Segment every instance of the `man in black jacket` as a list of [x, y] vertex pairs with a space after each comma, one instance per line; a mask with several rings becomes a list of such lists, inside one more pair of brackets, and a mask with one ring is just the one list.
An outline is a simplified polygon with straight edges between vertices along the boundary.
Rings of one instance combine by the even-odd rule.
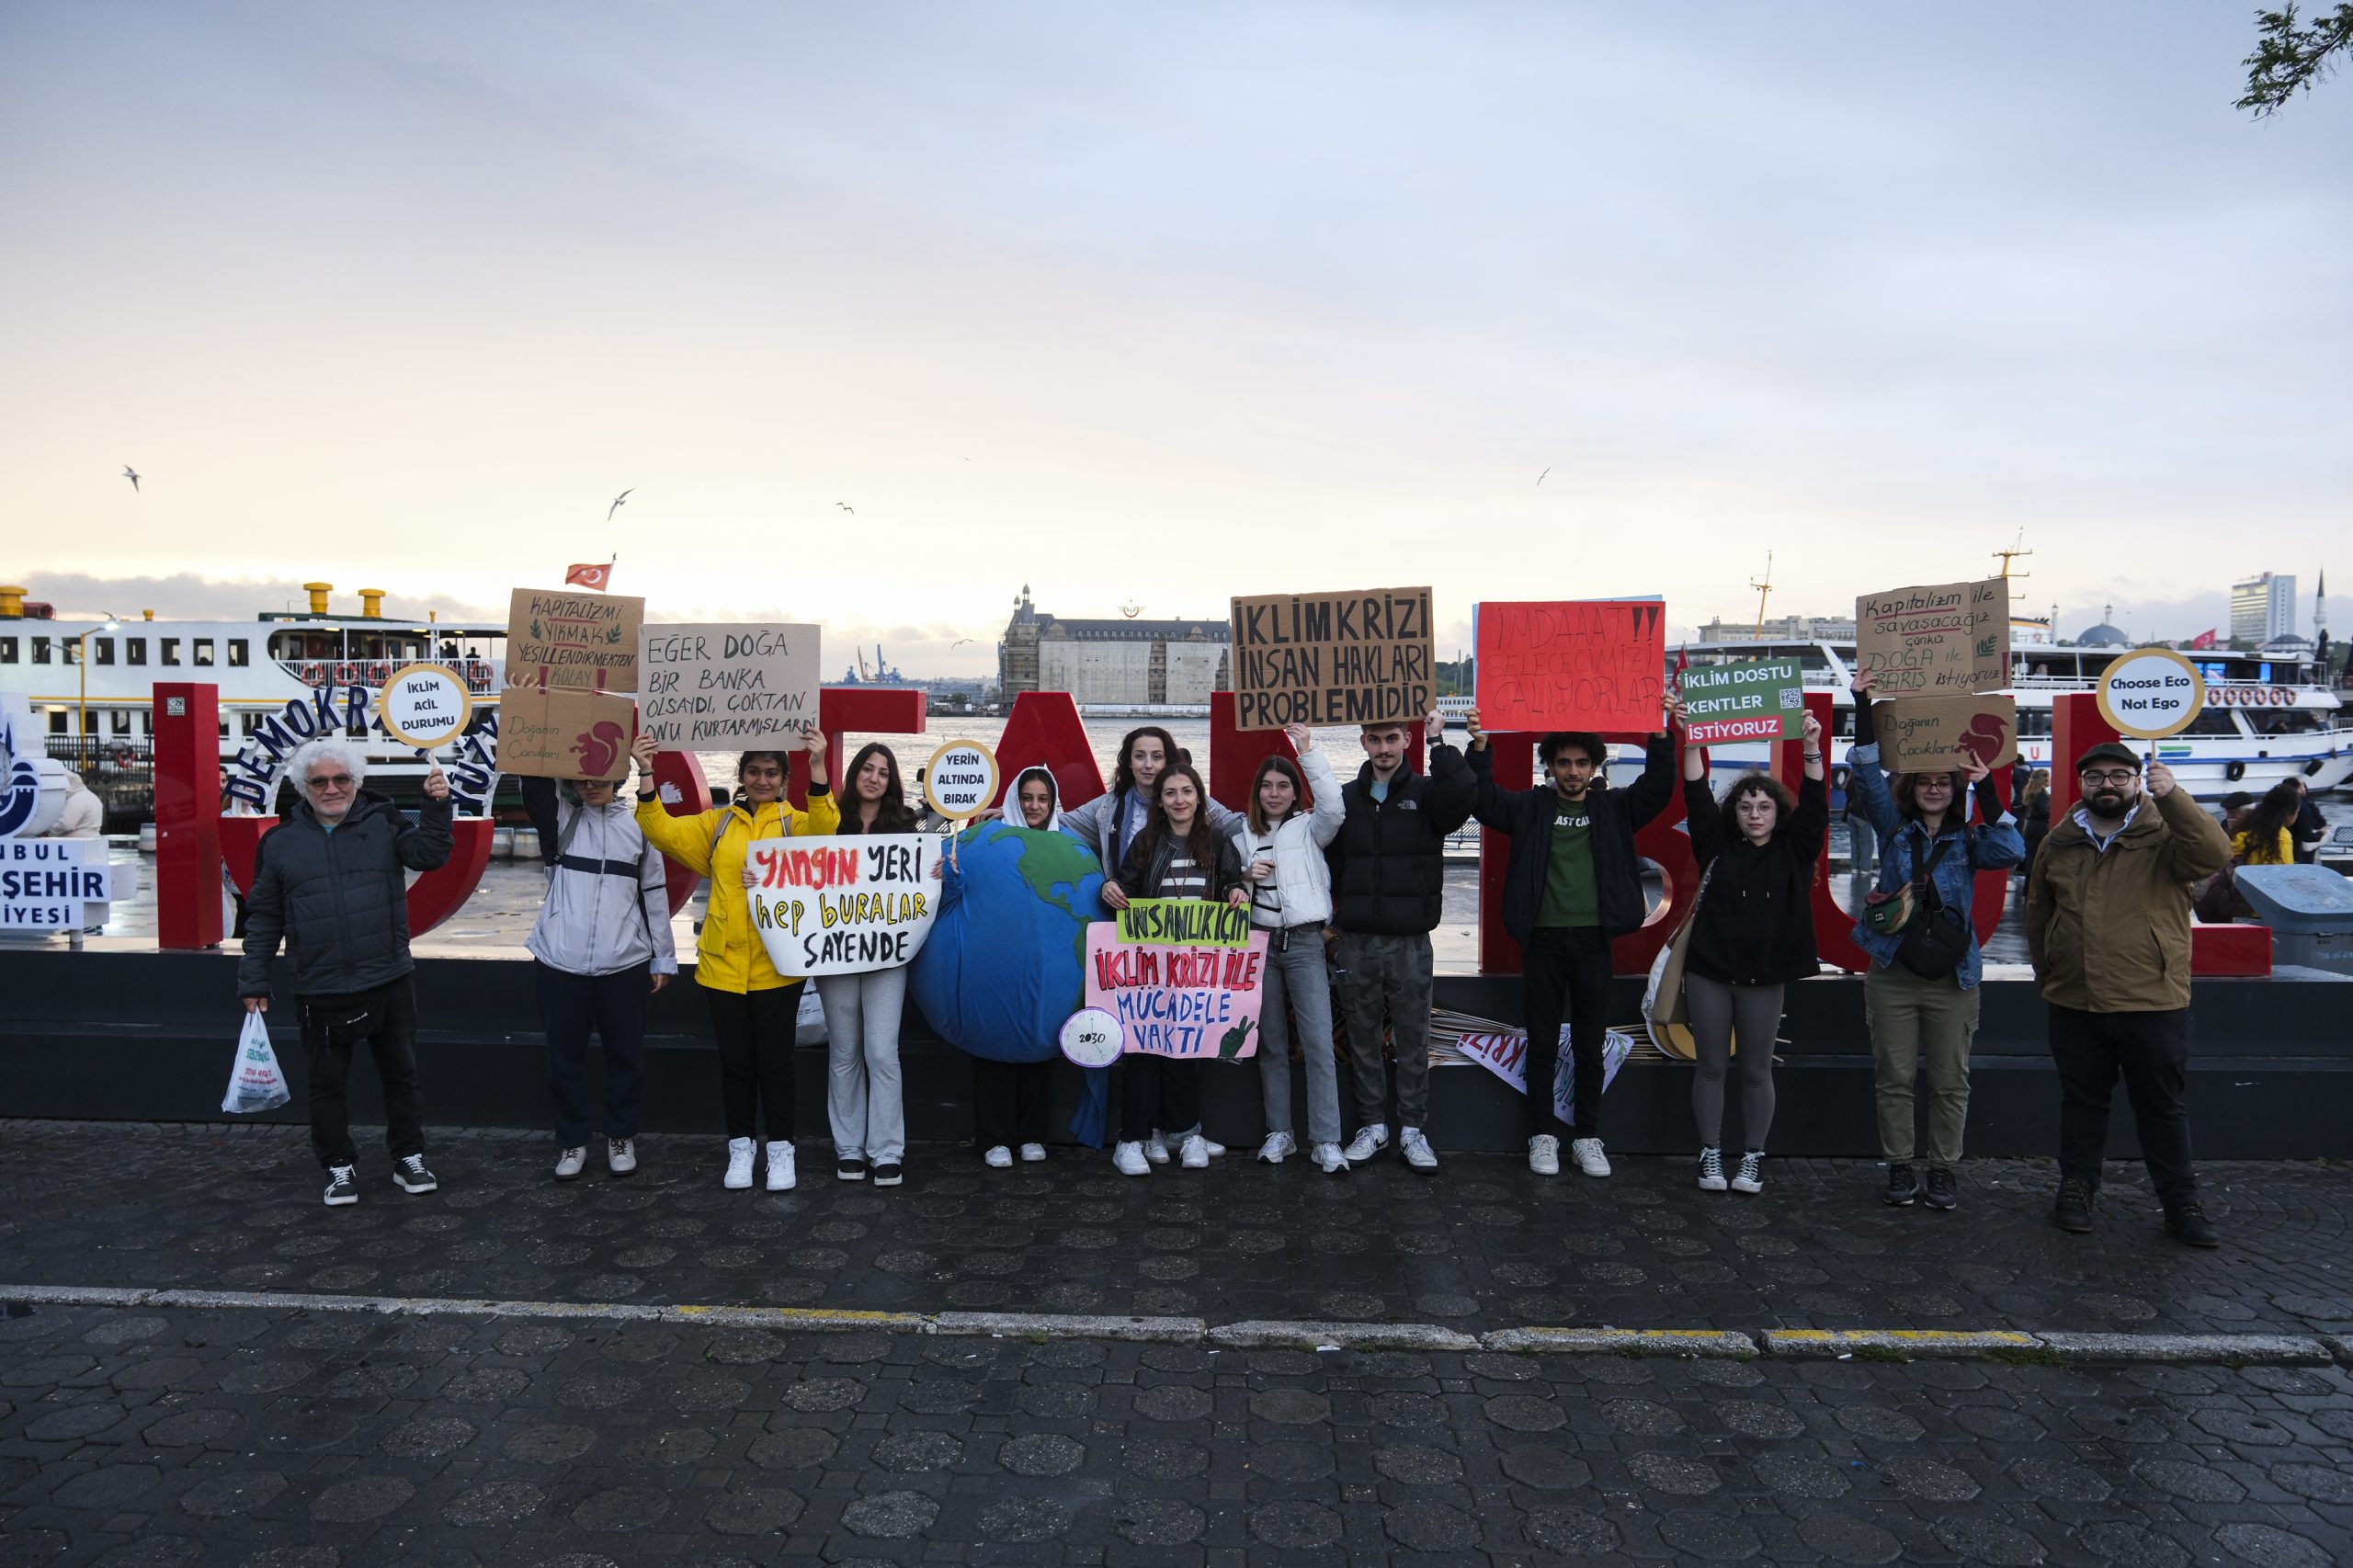
[[[1609, 1176], [1599, 1127], [1613, 939], [1642, 926], [1647, 911], [1632, 840], [1673, 797], [1676, 754], [1671, 729], [1650, 740], [1643, 776], [1628, 788], [1596, 788], [1608, 756], [1599, 735], [1580, 732], [1549, 733], [1538, 748], [1548, 783], [1526, 791], [1500, 790], [1494, 782], [1492, 755], [1474, 710], [1470, 715], [1469, 767], [1476, 780], [1472, 810], [1484, 827], [1512, 839], [1501, 904], [1506, 927], [1522, 948], [1527, 1117], [1530, 1169], [1540, 1175], [1558, 1175], [1561, 1128], [1552, 1093], [1563, 1011], [1568, 1015], [1574, 1065], [1575, 1126], [1570, 1148], [1584, 1174]], [[1671, 692], [1665, 700], [1668, 722], [1679, 722], [1683, 704]]]
[[1344, 1153], [1351, 1165], [1370, 1159], [1388, 1143], [1388, 1088], [1381, 1051], [1385, 1022], [1396, 1071], [1400, 1148], [1410, 1167], [1433, 1171], [1438, 1164], [1423, 1132], [1428, 1096], [1428, 1034], [1434, 960], [1429, 934], [1442, 918], [1444, 900], [1443, 843], [1469, 816], [1472, 781], [1459, 752], [1442, 743], [1443, 715], [1434, 711], [1424, 720], [1431, 744], [1427, 778], [1410, 770], [1407, 727], [1395, 723], [1365, 726], [1360, 736], [1369, 761], [1343, 789], [1344, 824], [1325, 852], [1332, 874], [1336, 970], [1359, 1117], [1359, 1131]]
[[438, 1184], [423, 1161], [423, 1100], [415, 1060], [415, 1018], [404, 872], [438, 869], [452, 852], [449, 784], [437, 765], [427, 773], [419, 821], [412, 822], [382, 796], [361, 790], [365, 759], [341, 740], [316, 740], [297, 751], [290, 769], [300, 795], [290, 813], [260, 840], [248, 910], [238, 989], [249, 1012], [268, 1010], [271, 963], [284, 938], [309, 1071], [309, 1101], [313, 1151], [331, 1176], [324, 1201], [336, 1207], [358, 1201], [345, 1092], [355, 1046], [368, 1042], [383, 1091], [394, 1180], [405, 1192], [431, 1192]]

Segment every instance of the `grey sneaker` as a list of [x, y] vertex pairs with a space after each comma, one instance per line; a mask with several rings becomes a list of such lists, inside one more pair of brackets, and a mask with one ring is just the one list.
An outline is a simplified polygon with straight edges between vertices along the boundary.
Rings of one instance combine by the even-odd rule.
[[413, 1194], [429, 1193], [438, 1189], [438, 1181], [426, 1166], [420, 1153], [398, 1158], [394, 1163], [393, 1180], [404, 1191]]
[[1263, 1142], [1256, 1157], [1261, 1164], [1279, 1165], [1298, 1149], [1293, 1134], [1288, 1131], [1276, 1131], [1268, 1134]]
[[1711, 1192], [1723, 1192], [1728, 1187], [1720, 1149], [1711, 1147], [1701, 1150], [1698, 1183], [1700, 1190]]
[[1361, 1129], [1345, 1151], [1345, 1156], [1352, 1165], [1367, 1162], [1389, 1144], [1389, 1134], [1386, 1127], [1380, 1124], [1369, 1124]]
[[1339, 1144], [1336, 1142], [1315, 1143], [1310, 1152], [1310, 1159], [1325, 1174], [1341, 1174], [1350, 1169], [1350, 1162]]
[[1529, 1137], [1528, 1143], [1529, 1165], [1532, 1173], [1546, 1176], [1557, 1176], [1560, 1171], [1558, 1138], [1554, 1135], [1540, 1134]]
[[1407, 1165], [1414, 1170], [1424, 1173], [1434, 1172], [1438, 1167], [1438, 1158], [1419, 1128], [1408, 1127], [1401, 1130], [1399, 1140], [1401, 1151]]
[[324, 1191], [324, 1203], [330, 1207], [354, 1205], [359, 1200], [356, 1183], [356, 1169], [353, 1165], [329, 1166], [330, 1182]]
[[1571, 1150], [1580, 1171], [1586, 1176], [1595, 1177], [1608, 1177], [1611, 1174], [1611, 1168], [1605, 1155], [1602, 1141], [1597, 1137], [1572, 1139]]
[[562, 1149], [552, 1172], [553, 1179], [561, 1182], [576, 1179], [585, 1170], [587, 1151], [585, 1145]]
[[638, 1161], [634, 1152], [632, 1139], [608, 1139], [608, 1169], [614, 1177], [628, 1177], [638, 1169]]

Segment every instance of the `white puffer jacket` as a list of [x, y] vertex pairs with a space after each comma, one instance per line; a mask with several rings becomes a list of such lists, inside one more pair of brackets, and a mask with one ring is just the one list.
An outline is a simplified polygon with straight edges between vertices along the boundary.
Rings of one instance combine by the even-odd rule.
[[1333, 914], [1329, 868], [1323, 852], [1341, 830], [1345, 813], [1341, 786], [1324, 750], [1311, 746], [1298, 760], [1315, 801], [1311, 812], [1294, 812], [1266, 834], [1254, 833], [1245, 815], [1235, 822], [1231, 835], [1246, 869], [1272, 849], [1277, 871], [1267, 883], [1250, 883], [1254, 926], [1269, 929], [1324, 924]]
[[555, 839], [541, 853], [561, 846], [563, 858], [549, 867], [549, 883], [542, 908], [525, 946], [549, 967], [572, 974], [593, 976], [613, 973], [650, 960], [653, 974], [675, 974], [677, 971], [663, 857], [647, 841], [635, 821], [633, 804], [623, 796], [601, 808], [586, 808], [563, 798], [554, 811]]

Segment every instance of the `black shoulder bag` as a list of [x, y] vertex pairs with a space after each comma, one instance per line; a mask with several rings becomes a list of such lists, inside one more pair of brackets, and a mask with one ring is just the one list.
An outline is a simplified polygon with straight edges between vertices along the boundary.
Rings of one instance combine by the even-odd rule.
[[1913, 884], [1915, 911], [1904, 928], [1895, 957], [1906, 969], [1926, 979], [1942, 979], [1954, 973], [1970, 949], [1971, 933], [1959, 914], [1945, 905], [1933, 882], [1933, 870], [1953, 840], [1941, 837], [1922, 862], [1916, 865]]

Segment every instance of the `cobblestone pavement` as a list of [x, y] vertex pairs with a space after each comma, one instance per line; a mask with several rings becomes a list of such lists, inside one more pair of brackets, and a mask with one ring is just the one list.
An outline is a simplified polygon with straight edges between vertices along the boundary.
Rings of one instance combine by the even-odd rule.
[[2340, 1369], [1696, 1360], [1597, 1356], [1211, 1350], [1197, 1346], [765, 1331], [641, 1324], [528, 1324], [294, 1312], [39, 1308], [0, 1319], [0, 1562], [189, 1568], [333, 1568], [339, 1564], [706, 1564], [789, 1562], [1207, 1565], [1628, 1562], [2265, 1564], [2320, 1568], [2353, 1555], [2353, 1383]]
[[781, 1195], [721, 1189], [722, 1144], [710, 1138], [647, 1138], [636, 1178], [549, 1182], [545, 1141], [514, 1133], [448, 1134], [432, 1153], [442, 1191], [411, 1199], [392, 1187], [380, 1142], [362, 1133], [361, 1204], [329, 1211], [299, 1127], [0, 1122], [0, 1282], [584, 1301], [1196, 1315], [1215, 1323], [1256, 1319], [1423, 1321], [1470, 1331], [1515, 1326], [2023, 1328], [2027, 1330], [2353, 1333], [2352, 1182], [2342, 1164], [2209, 1165], [2203, 1172], [2226, 1244], [2206, 1254], [2165, 1238], [2139, 1171], [2112, 1167], [2095, 1236], [2069, 1238], [2047, 1226], [2052, 1167], [2041, 1162], [1972, 1162], [1955, 1213], [1883, 1208], [1879, 1168], [1863, 1162], [1771, 1161], [1763, 1198], [1699, 1194], [1684, 1161], [1626, 1159], [1613, 1179], [1538, 1178], [1502, 1156], [1449, 1156], [1435, 1177], [1412, 1175], [1392, 1156], [1337, 1178], [1294, 1162], [1268, 1170], [1237, 1149], [1211, 1170], [1122, 1179], [1099, 1154], [1058, 1149], [1047, 1164], [992, 1172], [964, 1149], [918, 1145], [897, 1190], [835, 1183], [823, 1145], [805, 1145], [801, 1189]]

